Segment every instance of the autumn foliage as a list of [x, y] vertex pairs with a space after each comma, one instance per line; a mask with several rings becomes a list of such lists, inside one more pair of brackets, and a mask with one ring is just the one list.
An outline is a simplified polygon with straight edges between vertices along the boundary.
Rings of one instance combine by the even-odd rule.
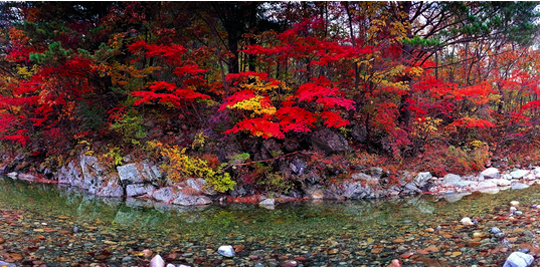
[[[436, 163], [430, 160], [426, 167], [437, 173], [479, 171], [496, 151], [509, 150], [515, 142], [529, 142], [538, 138], [540, 118], [539, 82], [540, 58], [533, 39], [506, 31], [489, 13], [530, 36], [530, 24], [538, 15], [531, 4], [447, 3], [378, 2], [366, 3], [333, 2], [275, 3], [250, 2], [222, 5], [180, 2], [37, 3], [7, 3], [2, 6], [5, 13], [0, 61], [0, 138], [4, 151], [24, 152], [45, 158], [70, 152], [84, 141], [96, 151], [143, 156], [150, 154], [144, 145], [152, 142], [181, 151], [184, 160], [212, 158], [230, 168], [238, 161], [222, 148], [233, 145], [238, 155], [248, 151], [262, 161], [290, 154], [314, 150], [311, 137], [320, 130], [328, 129], [346, 138], [356, 156], [373, 153], [404, 167], [418, 157], [428, 159], [438, 157], [459, 160]], [[519, 10], [523, 17], [511, 20], [501, 13], [504, 7]], [[262, 153], [256, 152], [271, 140], [281, 149]], [[270, 163], [277, 169], [280, 159]]]

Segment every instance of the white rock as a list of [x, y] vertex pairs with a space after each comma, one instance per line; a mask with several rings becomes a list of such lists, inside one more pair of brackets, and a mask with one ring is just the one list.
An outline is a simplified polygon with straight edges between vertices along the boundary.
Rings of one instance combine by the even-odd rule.
[[13, 179], [17, 179], [18, 177], [18, 173], [16, 172], [11, 172], [7, 174], [7, 176]]
[[497, 183], [493, 180], [488, 180], [480, 182], [477, 186], [480, 189], [495, 188], [497, 187]]
[[499, 193], [500, 189], [498, 188], [483, 188], [479, 190], [479, 192], [489, 194], [495, 194]]
[[512, 201], [508, 204], [510, 204], [510, 206], [514, 207], [518, 207], [520, 203], [517, 201]]
[[474, 224], [469, 217], [466, 217], [462, 219], [461, 222], [463, 225], [474, 225]]
[[442, 181], [443, 184], [447, 186], [454, 186], [459, 182], [462, 180], [460, 176], [455, 174], [449, 174], [445, 175]]
[[173, 264], [169, 263], [169, 265], [168, 263], [166, 267], [177, 267]]
[[267, 199], [266, 199], [260, 202], [259, 205], [264, 206], [274, 206], [275, 204], [275, 200], [271, 198]]
[[228, 257], [234, 257], [235, 255], [235, 253], [233, 247], [229, 245], [223, 245], [225, 246], [220, 246], [218, 249], [218, 253], [223, 256]]
[[527, 254], [520, 252], [513, 252], [507, 259], [503, 266], [504, 267], [526, 267], [530, 265], [534, 261], [534, 257], [528, 254]]
[[516, 183], [518, 184], [514, 184], [512, 187], [513, 190], [519, 190], [524, 189], [529, 187], [529, 185], [521, 183]]
[[510, 173], [510, 174], [514, 179], [518, 179], [522, 178], [530, 173], [529, 172], [528, 170], [517, 170]]
[[511, 185], [511, 181], [504, 179], [497, 179], [495, 180], [494, 178], [493, 182], [494, 182], [499, 186], [509, 186]]
[[165, 267], [165, 262], [159, 254], [152, 258], [150, 262], [150, 267]]
[[483, 171], [482, 171], [480, 175], [487, 179], [497, 179], [500, 177], [500, 173], [498, 169], [493, 167], [487, 169]]

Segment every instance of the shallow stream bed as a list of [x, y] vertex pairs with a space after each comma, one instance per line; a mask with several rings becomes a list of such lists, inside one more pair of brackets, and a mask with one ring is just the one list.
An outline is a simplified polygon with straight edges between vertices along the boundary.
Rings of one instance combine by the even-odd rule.
[[[93, 197], [80, 192], [60, 188], [56, 185], [32, 184], [3, 177], [0, 181], [0, 260], [22, 266], [148, 266], [151, 258], [156, 254], [161, 255], [168, 264], [197, 266], [386, 266], [395, 258], [404, 266], [501, 266], [510, 253], [521, 250], [527, 251], [534, 256], [540, 256], [537, 240], [540, 236], [540, 211], [535, 205], [540, 203], [540, 187], [534, 186], [520, 191], [508, 190], [495, 195], [473, 194], [451, 203], [442, 198], [428, 196], [380, 201], [339, 201], [302, 202], [279, 204], [272, 210], [249, 204], [214, 205], [202, 208], [188, 208], [177, 206], [157, 205], [131, 200], [126, 201]], [[221, 257], [216, 251], [220, 245], [232, 245], [237, 252], [234, 258]], [[513, 200], [521, 202], [518, 208], [522, 215], [510, 217], [508, 203]], [[459, 221], [464, 217], [469, 217], [478, 224], [464, 227]], [[505, 235], [501, 237], [490, 232], [493, 227], [499, 228]]]

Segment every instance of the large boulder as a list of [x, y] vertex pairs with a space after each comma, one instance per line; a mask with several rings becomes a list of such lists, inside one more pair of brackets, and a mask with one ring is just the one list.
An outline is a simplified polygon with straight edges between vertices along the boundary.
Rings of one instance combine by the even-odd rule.
[[328, 155], [336, 153], [345, 152], [349, 152], [351, 149], [346, 138], [341, 134], [335, 132], [328, 128], [324, 128], [324, 129], [316, 131], [311, 135], [311, 141], [313, 147], [323, 151]]
[[459, 175], [453, 174], [448, 174], [444, 176], [442, 181], [443, 185], [444, 185], [448, 187], [455, 187], [462, 179]]
[[520, 179], [524, 177], [529, 174], [530, 171], [526, 170], [517, 170], [510, 173], [510, 175], [515, 179]]
[[153, 164], [146, 160], [142, 162], [142, 168], [141, 173], [144, 180], [151, 182], [155, 182], [161, 179], [162, 179], [162, 174], [157, 166], [153, 165]]
[[109, 180], [104, 187], [97, 188], [96, 195], [106, 197], [122, 197], [124, 194], [124, 189], [119, 185], [117, 177]]
[[118, 174], [123, 185], [124, 184], [141, 183], [143, 182], [143, 178], [136, 165], [132, 163], [133, 164], [129, 164], [117, 167]]

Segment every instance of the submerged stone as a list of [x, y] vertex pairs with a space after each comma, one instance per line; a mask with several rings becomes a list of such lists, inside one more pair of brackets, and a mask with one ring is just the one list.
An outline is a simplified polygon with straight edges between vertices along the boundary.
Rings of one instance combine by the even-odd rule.
[[526, 267], [530, 265], [534, 261], [534, 257], [528, 254], [527, 254], [520, 252], [513, 252], [508, 258], [504, 264], [503, 267]]

